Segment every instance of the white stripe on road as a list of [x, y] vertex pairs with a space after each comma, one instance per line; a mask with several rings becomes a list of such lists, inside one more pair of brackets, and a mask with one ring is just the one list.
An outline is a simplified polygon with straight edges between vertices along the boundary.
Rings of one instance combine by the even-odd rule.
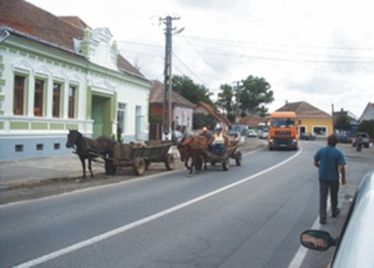
[[302, 148], [300, 148], [299, 152], [287, 159], [269, 168], [231, 184], [201, 196], [180, 204], [165, 210], [136, 221], [88, 239], [64, 248], [50, 253], [46, 255], [40, 257], [15, 266], [17, 268], [31, 267], [51, 260], [69, 253], [77, 250], [91, 245], [103, 240], [127, 231], [172, 213], [203, 200], [239, 185], [243, 183], [247, 182], [253, 179], [279, 167], [285, 164], [300, 155]]
[[[295, 255], [288, 267], [289, 268], [299, 268], [301, 265], [305, 257], [308, 252], [308, 249], [301, 245]], [[319, 217], [317, 217], [311, 229], [318, 229], [318, 231], [321, 227], [320, 223], [319, 222]], [[329, 211], [331, 206], [330, 203], [330, 198], [328, 198], [327, 202], [328, 206], [327, 207], [327, 211]]]

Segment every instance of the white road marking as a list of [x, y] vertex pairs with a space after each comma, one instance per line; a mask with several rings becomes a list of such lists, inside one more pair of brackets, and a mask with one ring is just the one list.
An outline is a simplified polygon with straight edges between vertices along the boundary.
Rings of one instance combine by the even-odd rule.
[[[289, 268], [299, 268], [301, 265], [308, 252], [308, 249], [301, 245], [300, 246], [294, 257], [288, 267]], [[319, 222], [319, 217], [317, 217], [311, 229], [318, 229], [318, 231], [321, 227], [321, 225]], [[330, 203], [330, 198], [328, 198], [327, 202], [328, 206], [327, 207], [327, 211], [329, 211], [331, 206]]]
[[72, 245], [50, 253], [32, 260], [26, 262], [13, 267], [17, 268], [21, 268], [32, 267], [39, 264], [43, 263], [77, 250], [91, 245], [103, 240], [127, 231], [152, 221], [160, 218], [177, 211], [215, 195], [251, 180], [283, 165], [292, 160], [301, 154], [303, 148], [299, 148], [301, 149], [296, 154], [289, 158], [275, 165], [255, 174], [216, 190], [180, 204], [165, 210], [128, 224], [93, 237], [88, 239]]

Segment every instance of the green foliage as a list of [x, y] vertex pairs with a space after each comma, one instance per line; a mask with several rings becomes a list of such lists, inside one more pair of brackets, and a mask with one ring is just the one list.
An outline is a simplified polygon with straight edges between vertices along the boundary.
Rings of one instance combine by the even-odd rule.
[[173, 90], [181, 95], [191, 102], [195, 104], [197, 104], [200, 102], [204, 102], [209, 104], [215, 107], [211, 99], [210, 98], [211, 93], [209, 91], [205, 86], [196, 84], [188, 77], [184, 75], [183, 76], [175, 75], [174, 75], [172, 79], [172, 86]]
[[339, 115], [336, 119], [334, 128], [336, 129], [345, 130], [350, 130], [351, 128], [351, 122], [348, 116], [346, 115]]
[[265, 116], [268, 112], [268, 110], [265, 105], [271, 103], [274, 99], [270, 84], [263, 78], [256, 77], [251, 75], [249, 75], [246, 79], [242, 80], [237, 86], [231, 86], [227, 84], [221, 85], [219, 94], [218, 95], [217, 106], [224, 110], [226, 112], [227, 116], [232, 123], [235, 119], [235, 115], [236, 111], [239, 111], [241, 117], [253, 114], [257, 114], [261, 116]]
[[216, 126], [217, 122], [215, 118], [211, 115], [210, 114], [206, 115], [201, 113], [198, 113], [193, 115], [193, 129], [199, 129], [205, 126], [206, 127], [209, 129], [213, 129]]
[[241, 84], [237, 90], [238, 99], [240, 106], [241, 115], [243, 116], [253, 114], [258, 114], [264, 117], [269, 110], [264, 105], [271, 103], [274, 99], [272, 90], [270, 90], [271, 86], [264, 78], [254, 77], [256, 76], [249, 75], [246, 79], [241, 81]]
[[227, 84], [224, 84], [220, 86], [221, 93], [220, 91], [218, 94], [218, 98], [216, 102], [217, 107], [221, 108], [227, 116], [232, 123], [235, 118], [235, 104], [233, 100], [234, 94], [233, 87]]
[[374, 138], [374, 120], [366, 120], [362, 122], [361, 122], [358, 127], [358, 130], [363, 132], [367, 132], [369, 135], [371, 140], [373, 140]]

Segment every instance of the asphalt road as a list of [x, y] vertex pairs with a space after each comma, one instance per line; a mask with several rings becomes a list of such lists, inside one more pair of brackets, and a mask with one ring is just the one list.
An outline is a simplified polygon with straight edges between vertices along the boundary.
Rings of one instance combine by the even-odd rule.
[[[17, 265], [45, 267], [288, 267], [291, 263], [304, 267], [322, 267], [328, 263], [333, 251], [317, 255], [308, 252], [299, 263], [294, 261], [300, 247], [298, 239], [302, 230], [311, 228], [317, 219], [318, 209], [318, 182], [316, 178], [316, 170], [312, 165], [312, 156], [321, 143], [306, 143], [300, 151], [257, 151], [245, 157], [241, 167], [232, 166], [228, 172], [222, 171], [219, 165], [189, 178], [186, 171], [165, 174], [46, 198], [0, 206], [0, 267], [11, 267]], [[348, 179], [353, 178], [348, 186], [342, 190], [343, 214], [337, 219], [329, 219], [325, 229], [338, 233], [349, 206], [349, 199], [362, 176], [372, 167], [372, 158], [367, 158], [368, 151], [358, 154], [346, 145], [347, 158], [349, 162]]]

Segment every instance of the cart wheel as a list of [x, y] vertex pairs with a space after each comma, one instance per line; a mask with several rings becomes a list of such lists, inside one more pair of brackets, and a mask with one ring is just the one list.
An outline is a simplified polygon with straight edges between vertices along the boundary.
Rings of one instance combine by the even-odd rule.
[[151, 165], [151, 161], [145, 161], [145, 170], [148, 170]]
[[168, 154], [167, 156], [167, 160], [165, 162], [165, 166], [167, 170], [174, 170], [175, 168], [175, 159], [173, 154]]
[[239, 151], [235, 153], [235, 158], [236, 164], [237, 166], [241, 166], [242, 157], [242, 153]]
[[133, 170], [135, 174], [141, 176], [145, 173], [145, 169], [146, 165], [144, 159], [139, 157], [138, 157], [134, 159], [133, 166]]
[[226, 157], [222, 163], [222, 167], [224, 171], [228, 171], [229, 169], [229, 159], [227, 158]]

